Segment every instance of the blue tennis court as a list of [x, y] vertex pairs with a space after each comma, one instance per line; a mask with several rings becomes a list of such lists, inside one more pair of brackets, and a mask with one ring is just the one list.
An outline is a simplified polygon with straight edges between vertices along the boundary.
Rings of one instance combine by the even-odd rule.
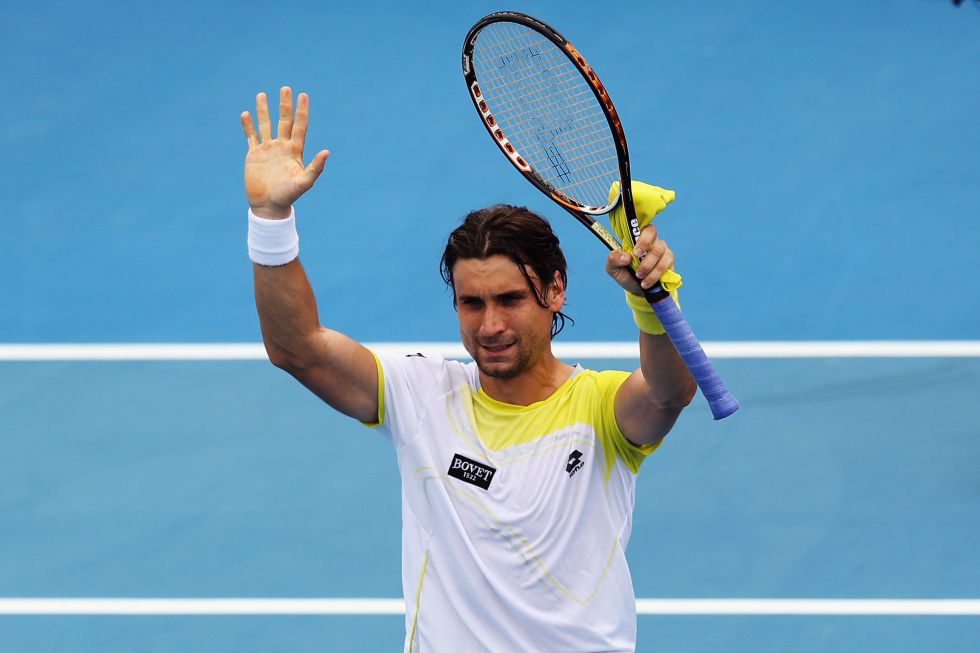
[[629, 555], [640, 606], [638, 651], [976, 651], [980, 645], [980, 433], [972, 402], [980, 389], [980, 309], [975, 284], [980, 188], [975, 175], [980, 147], [980, 4], [927, 0], [793, 4], [770, 2], [631, 3], [548, 2], [410, 7], [397, 3], [346, 4], [174, 3], [34, 4], [8, 8], [0, 48], [8, 65], [0, 166], [9, 198], [0, 302], [0, 634], [0, 651], [390, 651], [401, 647], [399, 482], [393, 452], [379, 435], [335, 413], [257, 355], [258, 335], [246, 248], [240, 111], [254, 108], [254, 94], [288, 84], [312, 98], [308, 152], [330, 148], [327, 171], [297, 207], [304, 263], [316, 290], [323, 322], [364, 341], [412, 351], [456, 339], [456, 320], [436, 268], [446, 233], [467, 210], [495, 202], [524, 203], [552, 218], [571, 264], [568, 311], [577, 323], [556, 341], [587, 367], [631, 369], [633, 328], [619, 293], [602, 274], [603, 250], [506, 167], [472, 113], [457, 62], [462, 36], [476, 19], [494, 9], [516, 8], [555, 24], [592, 60], [622, 113], [637, 178], [678, 190], [659, 228], [677, 252], [685, 311], [744, 407], [736, 416], [715, 424], [699, 397], [641, 473]]
[[[8, 421], [3, 469], [7, 484], [2, 572], [7, 597], [288, 597], [399, 598], [399, 486], [392, 453], [382, 438], [327, 409], [267, 364], [252, 361], [98, 362], [5, 363], [2, 386], [21, 389], [2, 406]], [[719, 360], [747, 407], [739, 419], [713, 424], [705, 407], [696, 405], [642, 471], [630, 557], [639, 598], [974, 599], [980, 578], [975, 429], [967, 408], [980, 371], [977, 358], [911, 359]], [[36, 651], [73, 650], [397, 650], [403, 626], [399, 615], [221, 616], [48, 616], [0, 616], [3, 649]], [[980, 633], [978, 616], [650, 616], [640, 616], [640, 650], [920, 650], [924, 642], [942, 642], [946, 650], [972, 650]], [[588, 363], [617, 368], [623, 361], [596, 361]]]

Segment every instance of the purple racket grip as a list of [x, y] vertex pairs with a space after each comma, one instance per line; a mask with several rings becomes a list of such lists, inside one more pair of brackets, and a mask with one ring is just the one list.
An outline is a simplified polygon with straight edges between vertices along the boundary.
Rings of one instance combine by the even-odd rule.
[[660, 320], [672, 342], [692, 374], [705, 397], [715, 420], [720, 420], [736, 412], [739, 407], [738, 401], [728, 390], [677, 306], [673, 301], [668, 297], [650, 304]]

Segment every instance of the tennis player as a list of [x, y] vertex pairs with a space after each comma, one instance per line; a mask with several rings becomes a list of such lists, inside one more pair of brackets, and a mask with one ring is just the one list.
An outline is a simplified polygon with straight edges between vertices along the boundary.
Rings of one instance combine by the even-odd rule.
[[[310, 105], [306, 94], [298, 95], [294, 117], [292, 92], [285, 86], [280, 93], [278, 128], [274, 136], [265, 94], [257, 95], [257, 132], [248, 111], [241, 115], [249, 149], [245, 161], [245, 187], [249, 208], [249, 252], [253, 261], [255, 297], [268, 358], [338, 411], [375, 427], [395, 446], [402, 482], [403, 589], [406, 603], [406, 653], [633, 652], [636, 639], [635, 596], [624, 550], [630, 537], [636, 475], [645, 457], [657, 447], [695, 393], [695, 382], [642, 299], [632, 310], [640, 329], [640, 368], [633, 372], [589, 370], [561, 361], [552, 353], [551, 340], [563, 325], [566, 290], [565, 258], [547, 221], [522, 207], [496, 206], [471, 212], [449, 236], [441, 263], [443, 276], [452, 289], [461, 339], [474, 362], [466, 363], [433, 357], [382, 355], [321, 324], [313, 292], [299, 261], [293, 202], [313, 186], [329, 154], [320, 150], [305, 167], [302, 159]], [[645, 227], [634, 252], [645, 256], [637, 271], [646, 286], [672, 269], [673, 254], [651, 225]], [[618, 250], [606, 258], [605, 269], [630, 295], [642, 294], [629, 269], [631, 254]], [[672, 199], [670, 192], [646, 186], [636, 206], [648, 223], [651, 192], [659, 209]]]

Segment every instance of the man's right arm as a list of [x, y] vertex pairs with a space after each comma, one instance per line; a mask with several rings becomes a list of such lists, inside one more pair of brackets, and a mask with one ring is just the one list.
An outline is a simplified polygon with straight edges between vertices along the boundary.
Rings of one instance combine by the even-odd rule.
[[[280, 265], [253, 263], [255, 297], [264, 343], [271, 362], [291, 374], [319, 397], [343, 414], [371, 423], [378, 419], [378, 373], [374, 356], [362, 345], [344, 335], [321, 326], [313, 291], [298, 258]], [[277, 137], [273, 139], [267, 103], [264, 93], [257, 96], [256, 109], [259, 130], [257, 135], [248, 111], [242, 114], [242, 124], [249, 146], [245, 164], [245, 181], [246, 193], [252, 212], [257, 218], [274, 221], [290, 217], [292, 203], [313, 185], [323, 168], [328, 154], [325, 150], [318, 153], [306, 168], [301, 161], [308, 119], [308, 98], [302, 93], [298, 98], [295, 122], [293, 118], [291, 90], [285, 86], [280, 93], [280, 111]]]
[[321, 326], [313, 292], [300, 262], [296, 259], [282, 267], [253, 264], [255, 298], [265, 347], [271, 362], [289, 373], [324, 401], [342, 413], [367, 422], [378, 420], [378, 375], [375, 359], [369, 350], [347, 336]]

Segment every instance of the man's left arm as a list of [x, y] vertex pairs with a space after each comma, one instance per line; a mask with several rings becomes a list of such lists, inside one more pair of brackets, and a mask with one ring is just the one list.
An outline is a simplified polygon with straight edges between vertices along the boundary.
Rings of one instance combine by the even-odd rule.
[[667, 335], [663, 332], [653, 311], [647, 305], [645, 313], [641, 287], [648, 288], [674, 267], [674, 255], [665, 242], [657, 237], [656, 227], [650, 225], [644, 228], [633, 251], [640, 260], [634, 279], [631, 268], [632, 256], [621, 250], [610, 252], [606, 262], [606, 271], [632, 296], [628, 301], [633, 308], [639, 328], [640, 365], [620, 387], [615, 398], [614, 410], [618, 425], [628, 440], [637, 445], [656, 444], [669, 432], [683, 408], [691, 402], [697, 390], [695, 381]]

